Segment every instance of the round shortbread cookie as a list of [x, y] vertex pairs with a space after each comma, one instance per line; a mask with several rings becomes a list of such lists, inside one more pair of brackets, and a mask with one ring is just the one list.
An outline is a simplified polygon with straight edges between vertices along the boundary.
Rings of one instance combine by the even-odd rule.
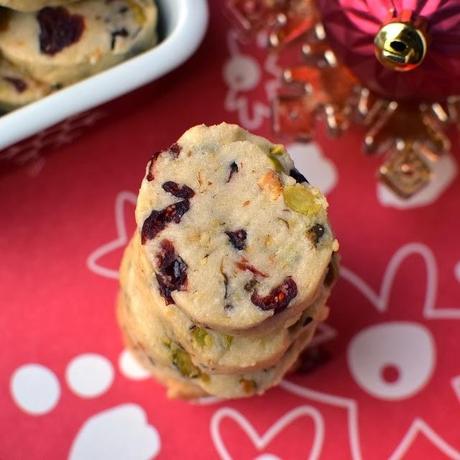
[[140, 250], [140, 243], [136, 235], [129, 245], [125, 253], [120, 273], [120, 284], [129, 297], [136, 297], [136, 310], [134, 314], [139, 318], [146, 327], [154, 321], [156, 316], [160, 316], [167, 326], [175, 341], [189, 353], [194, 364], [205, 372], [216, 373], [232, 373], [240, 371], [251, 371], [272, 366], [278, 361], [301, 332], [304, 325], [322, 319], [322, 308], [329, 294], [329, 289], [324, 288], [320, 298], [303, 313], [298, 321], [288, 328], [260, 336], [229, 335], [221, 333], [195, 325], [184, 313], [173, 304], [167, 305], [162, 302], [156, 304], [151, 292], [151, 286], [154, 276], [150, 265], [146, 259], [144, 252]]
[[0, 110], [5, 111], [9, 111], [35, 101], [45, 96], [51, 92], [49, 85], [38, 82], [3, 59], [0, 58]]
[[235, 398], [246, 397], [258, 394], [262, 394], [268, 389], [278, 384], [286, 373], [296, 361], [299, 355], [311, 340], [316, 327], [314, 323], [305, 328], [301, 334], [275, 366], [260, 371], [229, 374], [206, 374], [193, 364], [190, 357], [186, 351], [176, 343], [168, 339], [164, 326], [159, 320], [154, 324], [150, 325], [151, 329], [156, 328], [155, 334], [148, 334], [148, 343], [144, 342], [145, 336], [139, 332], [141, 323], [136, 316], [130, 298], [123, 292], [119, 297], [118, 304], [118, 319], [125, 336], [144, 366], [162, 383], [170, 388], [169, 395], [188, 399], [201, 396], [199, 388], [206, 394], [226, 398]]
[[155, 273], [151, 292], [157, 303], [175, 304], [197, 325], [230, 334], [235, 334], [270, 324], [273, 330], [292, 324], [317, 297], [333, 253], [338, 248], [327, 219], [327, 202], [318, 189], [309, 185], [295, 168], [291, 159], [282, 146], [275, 145], [236, 126], [224, 124], [213, 126], [197, 126], [189, 130], [167, 150], [155, 154], [149, 163], [139, 194], [136, 210], [136, 219], [144, 250]]
[[153, 46], [156, 40], [157, 9], [152, 0], [85, 0], [64, 6], [46, 7], [36, 12], [28, 13], [8, 11], [0, 35], [0, 49], [5, 58], [37, 80], [59, 87], [67, 85], [99, 72], [120, 62], [135, 54]]
[[19, 11], [27, 12], [36, 11], [44, 7], [48, 6], [52, 6], [65, 5], [73, 2], [77, 0], [0, 0], [0, 6], [10, 8]]
[[164, 302], [156, 303], [151, 290], [153, 275], [150, 264], [146, 261], [145, 254], [140, 250], [137, 235], [129, 245], [124, 256], [120, 276], [120, 282], [122, 287], [132, 299], [136, 297], [137, 308], [135, 313], [148, 334], [149, 325], [154, 321], [155, 316], [160, 316], [165, 323], [174, 338], [191, 356], [193, 363], [205, 371], [213, 373], [218, 372], [229, 373], [239, 371], [249, 371], [266, 368], [275, 364], [302, 331], [302, 326], [314, 320], [318, 320], [321, 314], [322, 308], [329, 294], [329, 289], [324, 288], [320, 298], [303, 313], [298, 321], [288, 328], [260, 336], [229, 335], [221, 333], [195, 325], [184, 313], [173, 304], [165, 305]]

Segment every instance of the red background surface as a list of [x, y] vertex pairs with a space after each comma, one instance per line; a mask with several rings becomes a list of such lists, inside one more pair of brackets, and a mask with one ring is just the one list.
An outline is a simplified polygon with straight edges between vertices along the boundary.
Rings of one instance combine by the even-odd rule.
[[[202, 47], [188, 63], [165, 78], [100, 109], [106, 117], [69, 144], [49, 152], [35, 163], [0, 174], [0, 314], [2, 355], [0, 362], [0, 460], [66, 458], [80, 428], [94, 415], [123, 404], [134, 403], [145, 411], [149, 424], [155, 426], [161, 441], [158, 459], [219, 458], [218, 442], [211, 432], [212, 421], [227, 407], [235, 410], [250, 423], [261, 436], [291, 410], [306, 406], [318, 412], [324, 424], [324, 438], [319, 451], [320, 459], [388, 459], [407, 437], [407, 450], [393, 458], [421, 459], [460, 458], [460, 387], [455, 382], [460, 373], [460, 276], [456, 276], [460, 260], [458, 237], [460, 229], [459, 203], [460, 183], [457, 177], [431, 204], [402, 210], [382, 205], [376, 192], [375, 173], [380, 159], [365, 159], [360, 150], [360, 133], [352, 132], [335, 142], [319, 132], [317, 142], [337, 170], [337, 184], [328, 194], [331, 221], [340, 242], [343, 265], [378, 293], [391, 258], [406, 247], [409, 253], [395, 273], [385, 311], [380, 311], [347, 275], [338, 282], [331, 302], [330, 324], [337, 334], [324, 344], [332, 358], [310, 374], [290, 376], [286, 385], [251, 400], [220, 402], [203, 406], [165, 399], [163, 388], [151, 380], [129, 380], [118, 370], [118, 359], [123, 347], [113, 313], [118, 281], [98, 275], [88, 269], [87, 259], [97, 248], [117, 238], [114, 207], [121, 191], [137, 192], [147, 160], [153, 151], [171, 144], [188, 128], [197, 123], [241, 122], [241, 113], [224, 109], [228, 90], [222, 71], [230, 56], [227, 44], [229, 25], [222, 13], [222, 2], [211, 3], [211, 25]], [[395, 401], [375, 396], [358, 384], [351, 370], [348, 355], [352, 339], [367, 326], [405, 321], [429, 332], [436, 355], [432, 374], [408, 396]], [[220, 438], [231, 459], [254, 459], [266, 452], [285, 460], [308, 458], [316, 431], [310, 417], [302, 416], [283, 428], [267, 445], [258, 449], [238, 423], [227, 417], [219, 426]], [[17, 368], [27, 363], [38, 363], [51, 369], [59, 379], [62, 394], [55, 408], [42, 416], [26, 414], [13, 400], [10, 389], [11, 377]], [[73, 393], [65, 381], [65, 368], [74, 357], [88, 352], [107, 356], [116, 371], [112, 386], [98, 398], [83, 399]], [[266, 105], [265, 76], [246, 96], [253, 109], [258, 100]], [[121, 247], [100, 258], [100, 265], [116, 271], [122, 252]], [[132, 203], [126, 201], [124, 215], [129, 234], [134, 228]], [[427, 313], [426, 287], [435, 288], [433, 308], [442, 314]], [[241, 47], [240, 51], [261, 59], [265, 56], [255, 45]], [[271, 137], [270, 122], [266, 117], [255, 132]], [[416, 251], [421, 247], [435, 262], [425, 262]], [[458, 141], [454, 139], [454, 157], [459, 158]], [[424, 360], [414, 347], [413, 360]], [[374, 360], [384, 359], [377, 353]]]

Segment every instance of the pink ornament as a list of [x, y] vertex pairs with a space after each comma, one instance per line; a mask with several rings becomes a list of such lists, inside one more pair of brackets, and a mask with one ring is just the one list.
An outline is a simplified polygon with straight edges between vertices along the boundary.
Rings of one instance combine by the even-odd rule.
[[[460, 94], [460, 0], [318, 0], [317, 2], [327, 34], [328, 40], [338, 57], [365, 86], [386, 98], [425, 101], [442, 100], [453, 94]], [[426, 55], [418, 67], [402, 72], [385, 67], [376, 57], [376, 47], [374, 40], [383, 26], [394, 21], [420, 28], [426, 40]]]

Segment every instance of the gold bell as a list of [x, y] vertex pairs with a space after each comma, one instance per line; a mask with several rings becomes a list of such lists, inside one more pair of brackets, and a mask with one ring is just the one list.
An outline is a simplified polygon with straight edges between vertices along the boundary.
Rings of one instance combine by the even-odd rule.
[[420, 65], [424, 60], [427, 50], [427, 41], [423, 32], [411, 23], [405, 22], [390, 22], [382, 27], [377, 34], [374, 41], [376, 56], [383, 65], [394, 70], [403, 72], [412, 70]]

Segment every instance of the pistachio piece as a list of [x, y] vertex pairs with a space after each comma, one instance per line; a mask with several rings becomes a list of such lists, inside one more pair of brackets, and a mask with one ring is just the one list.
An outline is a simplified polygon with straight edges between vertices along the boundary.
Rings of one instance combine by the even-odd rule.
[[269, 156], [268, 156], [271, 161], [272, 162], [274, 167], [277, 172], [282, 172], [284, 169], [279, 159], [274, 156], [270, 154]]
[[285, 149], [283, 145], [281, 144], [274, 144], [270, 149], [270, 155], [282, 156], [285, 152]]
[[212, 346], [213, 340], [212, 336], [203, 328], [199, 327], [193, 327], [192, 332], [192, 336], [199, 346], [203, 347], [207, 346], [208, 347]]
[[229, 350], [232, 344], [234, 337], [230, 335], [224, 335], [224, 346], [226, 350]]
[[171, 349], [171, 340], [167, 339], [163, 339], [162, 342], [165, 347], [169, 349]]
[[174, 344], [174, 346], [172, 349], [172, 364], [178, 369], [182, 376], [192, 378], [200, 377], [201, 373], [200, 369], [196, 367], [193, 363], [189, 354], [182, 348]]
[[313, 190], [304, 186], [299, 184], [285, 186], [283, 193], [284, 199], [287, 206], [294, 211], [311, 217], [319, 214], [324, 210], [320, 200], [315, 194]]

